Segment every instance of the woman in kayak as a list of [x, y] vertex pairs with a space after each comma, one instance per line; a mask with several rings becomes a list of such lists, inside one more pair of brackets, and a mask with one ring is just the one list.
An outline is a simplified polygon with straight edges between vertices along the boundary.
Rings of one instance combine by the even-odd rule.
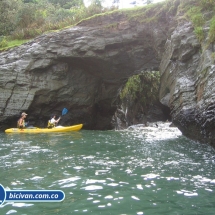
[[60, 116], [56, 121], [55, 117], [56, 117], [54, 114], [48, 122], [48, 128], [51, 128], [55, 127], [61, 118]]
[[17, 127], [21, 129], [25, 128], [26, 125], [25, 120], [25, 119], [27, 115], [24, 111], [21, 115], [21, 116], [17, 123]]

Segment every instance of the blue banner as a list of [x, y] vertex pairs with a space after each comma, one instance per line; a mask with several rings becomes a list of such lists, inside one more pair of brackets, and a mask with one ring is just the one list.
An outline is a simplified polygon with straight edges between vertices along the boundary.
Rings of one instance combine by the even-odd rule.
[[64, 192], [60, 190], [4, 190], [4, 188], [0, 183], [0, 206], [4, 201], [7, 202], [60, 202], [64, 200], [65, 196]]
[[3, 204], [3, 203], [5, 200], [6, 193], [3, 186], [0, 184], [0, 205]]

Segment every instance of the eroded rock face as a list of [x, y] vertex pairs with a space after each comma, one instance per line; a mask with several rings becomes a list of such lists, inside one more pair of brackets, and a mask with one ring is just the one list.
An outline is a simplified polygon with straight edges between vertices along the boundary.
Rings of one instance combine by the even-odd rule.
[[[182, 131], [184, 135], [192, 139], [211, 144], [211, 145], [215, 146], [215, 135], [214, 131], [215, 125], [215, 90], [214, 86], [215, 76], [215, 66], [213, 56], [212, 54], [215, 47], [214, 45], [207, 46], [207, 41], [206, 40], [202, 46], [194, 35], [192, 24], [188, 23], [185, 23], [177, 27], [172, 34], [170, 38], [166, 43], [166, 50], [163, 56], [160, 68], [161, 74], [161, 82], [160, 99], [162, 103], [170, 107], [173, 121], [176, 126]], [[204, 31], [207, 35], [207, 26]], [[204, 50], [202, 50], [204, 45]]]
[[[39, 126], [46, 126], [48, 119], [52, 113], [60, 115], [63, 108], [66, 107], [69, 111], [67, 115], [61, 119], [61, 123], [65, 125], [80, 123], [84, 123], [85, 128], [98, 129], [112, 129], [111, 119], [116, 109], [115, 102], [120, 88], [130, 76], [144, 70], [153, 70], [158, 69], [161, 57], [160, 53], [166, 40], [166, 32], [162, 31], [170, 24], [163, 19], [158, 25], [152, 26], [145, 24], [141, 24], [130, 22], [122, 15], [113, 15], [106, 17], [98, 17], [91, 21], [83, 22], [77, 26], [55, 33], [51, 33], [37, 37], [32, 41], [21, 46], [0, 54], [0, 116], [1, 128], [16, 126], [16, 122], [21, 112], [25, 111], [29, 114], [27, 119], [32, 124]], [[113, 20], [116, 25], [113, 25]]]

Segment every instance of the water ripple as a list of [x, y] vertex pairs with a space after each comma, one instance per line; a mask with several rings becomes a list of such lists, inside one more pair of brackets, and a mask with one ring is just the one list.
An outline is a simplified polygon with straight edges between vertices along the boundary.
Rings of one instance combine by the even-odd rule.
[[[4, 203], [1, 208], [3, 214], [10, 214], [14, 213], [21, 214], [52, 214], [56, 212], [60, 215], [73, 213], [80, 214], [84, 213], [101, 214], [159, 214], [163, 215], [170, 214], [180, 214], [182, 210], [184, 214], [203, 214], [212, 215], [215, 207], [213, 197], [215, 190], [215, 151], [209, 146], [193, 142], [184, 137], [176, 131], [166, 132], [160, 127], [160, 131], [153, 128], [152, 130], [126, 131], [82, 131], [80, 135], [75, 136], [70, 134], [52, 135], [35, 135], [10, 136], [3, 134], [0, 140], [0, 165], [1, 171], [0, 180], [4, 187], [12, 189], [62, 189], [65, 193], [66, 197], [63, 203], [55, 204], [41, 203], [41, 207], [31, 204], [24, 203], [18, 204]], [[168, 138], [163, 137], [168, 134]]]

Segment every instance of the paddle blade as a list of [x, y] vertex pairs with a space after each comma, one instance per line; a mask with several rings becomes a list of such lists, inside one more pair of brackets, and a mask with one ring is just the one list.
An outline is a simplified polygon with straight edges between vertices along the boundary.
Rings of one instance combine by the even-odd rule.
[[62, 116], [68, 113], [68, 111], [65, 107], [62, 111]]

